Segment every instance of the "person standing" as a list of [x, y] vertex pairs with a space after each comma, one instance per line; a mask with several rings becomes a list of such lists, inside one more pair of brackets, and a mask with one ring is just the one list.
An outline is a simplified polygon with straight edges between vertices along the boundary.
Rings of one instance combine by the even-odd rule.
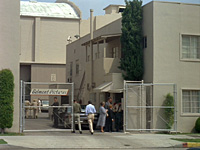
[[88, 120], [90, 132], [93, 136], [94, 131], [93, 128], [94, 114], [96, 113], [96, 109], [95, 109], [94, 105], [92, 105], [91, 101], [88, 101], [88, 105], [86, 107], [86, 113]]
[[107, 111], [104, 107], [105, 106], [105, 102], [101, 102], [101, 106], [99, 110], [99, 114], [100, 114], [97, 125], [98, 126], [102, 127], [101, 128], [101, 132], [103, 133], [104, 132], [103, 127], [104, 129], [106, 119]]
[[[112, 105], [112, 97], [108, 97], [108, 99], [106, 103], [105, 104], [105, 109], [109, 110], [110, 109], [109, 106]], [[106, 117], [105, 130], [107, 133], [109, 129], [109, 123], [108, 125], [107, 117]]]
[[110, 97], [108, 97], [108, 99], [106, 103], [105, 104], [105, 109], [109, 109], [109, 105], [112, 105], [112, 98]]
[[116, 132], [120, 132], [119, 131], [121, 127], [122, 117], [122, 107], [120, 102], [117, 102], [114, 107], [113, 109], [115, 114], [115, 124]]
[[107, 122], [108, 128], [105, 130], [108, 132], [113, 132], [112, 126], [114, 121], [114, 113], [113, 115], [112, 105], [109, 105], [108, 114], [106, 120], [106, 124]]
[[75, 133], [75, 121], [79, 122], [78, 123], [79, 131], [81, 135], [82, 133], [81, 125], [80, 121], [80, 117], [81, 107], [79, 103], [76, 102], [78, 101], [74, 100], [73, 109], [73, 113], [74, 111], [73, 116], [73, 129], [72, 133]]
[[33, 117], [35, 120], [38, 116], [38, 106], [37, 108], [38, 104], [36, 99], [34, 99], [31, 105], [34, 106], [33, 109]]
[[[57, 128], [58, 126], [58, 107], [54, 107], [53, 110], [54, 123], [54, 127]], [[57, 98], [58, 97], [54, 97], [54, 103], [50, 106], [59, 106], [59, 104]]]

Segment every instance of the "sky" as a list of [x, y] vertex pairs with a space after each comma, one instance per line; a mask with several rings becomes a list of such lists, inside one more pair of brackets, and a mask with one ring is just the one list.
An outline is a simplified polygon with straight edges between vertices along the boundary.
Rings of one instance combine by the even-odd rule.
[[[111, 4], [124, 5], [126, 5], [125, 4], [124, 0], [70, 0], [78, 6], [82, 13], [82, 18], [84, 19], [88, 19], [90, 14], [90, 9], [93, 9], [94, 11], [94, 16], [104, 15], [104, 8]], [[200, 4], [200, 0], [155, 0], [158, 1], [170, 1], [179, 2], [188, 3], [186, 2], [192, 3], [196, 3]], [[54, 2], [57, 0], [36, 0], [39, 2]], [[143, 0], [143, 5], [151, 1], [153, 0]], [[23, 1], [30, 1], [28, 0], [20, 0]]]

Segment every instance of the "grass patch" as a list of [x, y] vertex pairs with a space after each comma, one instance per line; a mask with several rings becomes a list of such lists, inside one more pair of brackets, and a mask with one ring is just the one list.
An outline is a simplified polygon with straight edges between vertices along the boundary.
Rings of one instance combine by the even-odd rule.
[[0, 139], [0, 144], [7, 144], [7, 142], [2, 139]]
[[200, 139], [182, 139], [172, 138], [172, 140], [175, 140], [183, 142], [191, 142], [200, 143]]
[[0, 134], [0, 136], [23, 136], [25, 134], [21, 133], [15, 133], [9, 132], [5, 132], [5, 134]]

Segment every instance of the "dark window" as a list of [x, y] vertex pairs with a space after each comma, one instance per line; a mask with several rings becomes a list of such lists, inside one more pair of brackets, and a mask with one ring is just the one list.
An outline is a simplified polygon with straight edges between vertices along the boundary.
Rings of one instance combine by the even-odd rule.
[[147, 48], [147, 37], [146, 35], [143, 39], [143, 47], [146, 48]]

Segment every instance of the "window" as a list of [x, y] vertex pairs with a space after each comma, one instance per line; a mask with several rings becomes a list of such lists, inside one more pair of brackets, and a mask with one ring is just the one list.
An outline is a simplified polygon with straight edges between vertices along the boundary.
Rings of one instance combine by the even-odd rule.
[[80, 74], [79, 73], [79, 60], [76, 60], [76, 75]]
[[71, 62], [70, 65], [70, 76], [72, 76], [73, 72], [73, 62]]
[[143, 47], [146, 48], [147, 48], [147, 37], [146, 35], [143, 39]]
[[114, 47], [112, 50], [112, 58], [119, 58], [119, 54], [118, 47]]
[[200, 59], [200, 36], [183, 35], [182, 35], [182, 58], [185, 59]]
[[182, 93], [182, 112], [185, 113], [200, 113], [200, 90], [183, 90]]

